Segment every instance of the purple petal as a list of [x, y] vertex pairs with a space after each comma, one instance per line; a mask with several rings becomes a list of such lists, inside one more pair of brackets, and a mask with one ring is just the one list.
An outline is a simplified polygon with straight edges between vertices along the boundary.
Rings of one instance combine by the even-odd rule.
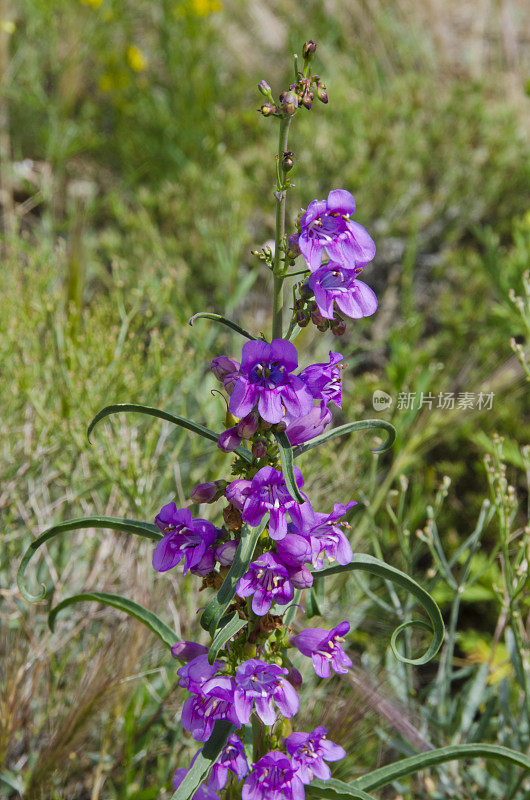
[[251, 412], [258, 399], [258, 390], [256, 386], [250, 383], [246, 377], [241, 376], [238, 380], [235, 386], [229, 402], [229, 410], [235, 417], [243, 417]]
[[276, 714], [273, 708], [271, 698], [269, 697], [255, 697], [255, 709], [257, 714], [265, 725], [273, 725], [276, 720]]
[[152, 561], [153, 568], [157, 571], [163, 572], [172, 568], [178, 564], [184, 556], [183, 552], [177, 549], [172, 541], [172, 534], [169, 534], [158, 542], [153, 552]]
[[300, 700], [296, 691], [288, 681], [282, 678], [280, 685], [276, 690], [274, 694], [275, 701], [278, 708], [284, 717], [289, 718], [293, 717], [298, 713], [300, 705]]
[[256, 363], [265, 362], [270, 359], [270, 355], [271, 345], [266, 342], [256, 340], [245, 343], [242, 349], [242, 354], [241, 369], [247, 372], [249, 372]]
[[323, 246], [320, 242], [310, 235], [304, 232], [300, 235], [299, 242], [299, 247], [310, 269], [314, 271], [321, 266], [323, 253]]
[[258, 408], [260, 416], [266, 421], [272, 423], [277, 423], [283, 418], [283, 412], [280, 394], [277, 388], [271, 390], [266, 388], [262, 390], [259, 397]]
[[329, 678], [331, 674], [330, 660], [318, 653], [313, 653], [312, 658], [313, 666], [316, 674], [322, 678]]
[[329, 192], [327, 200], [327, 211], [330, 213], [337, 212], [341, 214], [351, 215], [355, 212], [356, 206], [355, 200], [352, 194], [346, 190], [333, 190]]
[[287, 340], [279, 339], [273, 339], [270, 346], [270, 361], [278, 361], [285, 366], [288, 371], [291, 372], [298, 367], [298, 354], [295, 346]]

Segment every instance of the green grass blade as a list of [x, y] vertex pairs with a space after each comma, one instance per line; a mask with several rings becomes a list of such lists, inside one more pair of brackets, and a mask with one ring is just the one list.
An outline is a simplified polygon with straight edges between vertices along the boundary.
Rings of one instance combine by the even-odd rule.
[[211, 644], [208, 656], [209, 663], [213, 664], [220, 650], [228, 640], [234, 636], [244, 627], [248, 624], [248, 621], [240, 618], [236, 611], [225, 619], [220, 620], [220, 626]]
[[162, 534], [154, 524], [133, 520], [110, 517], [94, 516], [68, 520], [51, 527], [45, 531], [29, 545], [21, 561], [17, 574], [17, 582], [20, 593], [28, 602], [35, 602], [41, 600], [46, 596], [47, 590], [45, 584], [41, 584], [42, 590], [37, 596], [29, 592], [24, 585], [23, 581], [28, 564], [36, 551], [45, 543], [56, 536], [67, 531], [91, 528], [100, 528], [124, 531], [156, 541], [162, 538]]
[[395, 780], [402, 778], [424, 769], [449, 761], [481, 757], [497, 759], [520, 767], [526, 771], [530, 771], [530, 758], [523, 754], [501, 746], [478, 743], [443, 747], [416, 755], [378, 769], [353, 781], [351, 786], [368, 791], [387, 785]]
[[199, 312], [191, 317], [188, 324], [192, 327], [196, 319], [209, 319], [226, 326], [250, 340], [256, 340], [257, 338], [236, 323], [221, 315], [215, 313], [205, 312]]
[[[204, 426], [177, 415], [159, 409], [139, 404], [121, 403], [107, 406], [99, 411], [89, 425], [87, 432], [87, 437], [90, 443], [92, 443], [90, 438], [93, 431], [97, 424], [104, 418], [117, 413], [126, 412], [134, 412], [149, 415], [172, 423], [198, 434], [204, 438], [217, 443], [219, 434]], [[238, 447], [235, 452], [249, 463], [253, 460], [249, 451], [243, 447]]]
[[305, 791], [307, 800], [317, 800], [320, 798], [327, 800], [374, 800], [373, 797], [362, 790], [347, 783], [334, 779], [326, 781], [316, 779], [311, 782], [311, 784], [305, 787]]
[[226, 721], [217, 720], [215, 723], [212, 734], [202, 749], [197, 756], [193, 765], [189, 770], [183, 781], [175, 792], [171, 797], [171, 800], [190, 800], [206, 777], [210, 769], [224, 747], [229, 736], [235, 728], [232, 724]]
[[285, 432], [273, 432], [277, 442], [280, 454], [283, 477], [287, 488], [292, 497], [299, 503], [304, 503], [305, 499], [301, 494], [296, 483], [294, 473], [294, 462], [293, 449]]
[[117, 609], [135, 618], [157, 635], [166, 646], [170, 648], [179, 641], [174, 631], [152, 612], [128, 598], [115, 594], [103, 592], [87, 592], [67, 597], [50, 610], [48, 617], [49, 628], [53, 633], [57, 615], [63, 609], [74, 604], [86, 601], [94, 601]]
[[[358, 570], [368, 572], [400, 586], [414, 595], [429, 616], [431, 625], [422, 620], [411, 620], [404, 623], [395, 630], [391, 640], [391, 645], [396, 657], [401, 661], [415, 665], [422, 665], [431, 660], [437, 653], [442, 643], [444, 635], [444, 624], [439, 607], [430, 595], [423, 588], [407, 575], [399, 570], [367, 554], [355, 554], [351, 563], [347, 565], [338, 565], [313, 573], [314, 582], [321, 580], [327, 576], [353, 570]], [[410, 659], [403, 656], [396, 650], [396, 641], [400, 633], [406, 628], [413, 626], [423, 627], [431, 631], [433, 636], [430, 646], [424, 655], [415, 659]]]
[[360, 430], [381, 428], [387, 432], [387, 438], [380, 446], [370, 449], [374, 453], [386, 451], [393, 446], [396, 436], [396, 430], [392, 424], [383, 420], [369, 419], [344, 424], [330, 431], [323, 433], [306, 443], [295, 448], [296, 456], [301, 455], [309, 450], [335, 438]]
[[221, 586], [216, 595], [205, 608], [200, 621], [203, 628], [209, 631], [213, 637], [220, 621], [225, 614], [236, 593], [236, 587], [240, 578], [247, 570], [252, 559], [257, 542], [266, 525], [266, 519], [264, 519], [258, 528], [252, 528], [243, 524], [241, 539], [235, 554], [233, 562]]

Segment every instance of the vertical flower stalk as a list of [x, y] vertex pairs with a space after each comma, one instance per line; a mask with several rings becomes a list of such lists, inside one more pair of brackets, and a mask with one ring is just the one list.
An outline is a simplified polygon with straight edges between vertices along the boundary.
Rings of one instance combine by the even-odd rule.
[[292, 117], [288, 116], [280, 120], [279, 140], [277, 161], [276, 212], [275, 239], [275, 248], [273, 266], [273, 298], [272, 321], [272, 338], [282, 339], [283, 323], [283, 285], [285, 277], [284, 260], [281, 255], [284, 246], [286, 213], [286, 201], [287, 189], [285, 185], [286, 172], [284, 168], [282, 157], [283, 153], [287, 153], [289, 131]]

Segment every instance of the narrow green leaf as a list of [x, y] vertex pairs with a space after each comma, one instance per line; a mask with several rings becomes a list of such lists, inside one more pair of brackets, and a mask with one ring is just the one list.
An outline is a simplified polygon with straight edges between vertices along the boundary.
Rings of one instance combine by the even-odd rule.
[[335, 438], [360, 430], [382, 428], [388, 433], [387, 438], [380, 446], [370, 449], [374, 453], [386, 451], [393, 445], [396, 437], [396, 432], [394, 426], [390, 423], [383, 420], [371, 419], [348, 423], [323, 433], [306, 443], [295, 448], [295, 457], [309, 450]]
[[305, 787], [306, 798], [309, 800], [317, 800], [320, 798], [325, 798], [325, 800], [374, 800], [373, 797], [362, 790], [347, 783], [335, 779], [331, 779], [326, 781], [315, 779], [309, 785]]
[[497, 759], [520, 767], [526, 771], [530, 771], [530, 758], [523, 754], [501, 746], [488, 744], [476, 743], [443, 747], [416, 755], [378, 769], [353, 781], [351, 785], [355, 788], [369, 791], [389, 784], [396, 780], [433, 766], [455, 760], [484, 757]]
[[[313, 573], [314, 582], [320, 581], [327, 576], [352, 570], [361, 570], [378, 576], [394, 583], [405, 589], [415, 596], [430, 618], [431, 625], [422, 620], [409, 620], [398, 627], [392, 636], [391, 645], [395, 655], [400, 661], [416, 665], [424, 664], [431, 660], [437, 653], [442, 643], [444, 635], [444, 623], [438, 606], [429, 594], [409, 576], [397, 569], [367, 554], [355, 554], [351, 563], [347, 565], [338, 565]], [[413, 626], [417, 626], [425, 628], [431, 631], [433, 636], [430, 646], [424, 655], [415, 659], [410, 659], [403, 656], [396, 650], [396, 641], [399, 635], [404, 629]]]
[[231, 566], [221, 586], [216, 595], [206, 607], [201, 617], [201, 624], [204, 629], [209, 631], [213, 637], [220, 621], [226, 612], [235, 595], [238, 581], [247, 570], [252, 559], [257, 542], [266, 525], [266, 517], [258, 528], [251, 528], [247, 525], [243, 525], [241, 538]]
[[154, 524], [133, 520], [110, 517], [95, 516], [90, 517], [71, 519], [51, 527], [44, 532], [30, 544], [23, 557], [17, 573], [17, 583], [20, 592], [27, 601], [34, 602], [41, 600], [46, 596], [47, 590], [45, 584], [41, 584], [42, 589], [40, 593], [36, 595], [30, 593], [24, 585], [23, 580], [29, 562], [40, 546], [54, 537], [67, 531], [91, 528], [100, 528], [124, 531], [156, 541], [164, 536]]
[[215, 722], [213, 731], [210, 737], [202, 749], [198, 754], [193, 765], [189, 770], [183, 781], [172, 796], [170, 800], [190, 800], [206, 777], [212, 765], [216, 760], [226, 744], [229, 735], [235, 730], [235, 726], [226, 721], [219, 720]]
[[192, 327], [196, 319], [210, 319], [228, 327], [250, 340], [256, 340], [257, 338], [236, 323], [219, 314], [207, 312], [199, 312], [191, 317], [188, 324]]
[[86, 592], [65, 598], [49, 611], [48, 624], [53, 633], [56, 619], [59, 612], [66, 607], [80, 602], [91, 601], [98, 602], [117, 609], [133, 617], [142, 623], [160, 638], [165, 645], [170, 648], [179, 641], [174, 631], [155, 614], [132, 600], [119, 595], [103, 592]]
[[[103, 419], [113, 414], [124, 412], [134, 412], [149, 415], [170, 422], [200, 435], [204, 438], [217, 443], [219, 434], [204, 426], [177, 415], [158, 409], [138, 404], [124, 403], [114, 404], [105, 407], [98, 412], [90, 424], [87, 431], [87, 437], [90, 443], [92, 443], [90, 437], [97, 424]], [[253, 460], [249, 451], [240, 445], [235, 452], [249, 463]]]
[[311, 588], [306, 591], [306, 615], [309, 619], [315, 616], [322, 616], [322, 606], [324, 599], [324, 581], [318, 581]]
[[293, 449], [285, 432], [273, 432], [277, 442], [280, 454], [283, 477], [287, 488], [292, 497], [300, 504], [306, 502], [297, 486], [294, 474], [294, 464]]
[[219, 628], [211, 644], [208, 656], [209, 663], [213, 664], [220, 650], [228, 640], [234, 636], [244, 627], [248, 624], [248, 621], [240, 618], [237, 612], [233, 612], [233, 614], [227, 616], [220, 620], [219, 624]]
[[300, 603], [301, 591], [300, 589], [295, 589], [293, 600], [287, 609], [283, 617], [283, 621], [285, 626], [289, 626], [292, 621], [293, 621], [297, 611], [299, 603]]

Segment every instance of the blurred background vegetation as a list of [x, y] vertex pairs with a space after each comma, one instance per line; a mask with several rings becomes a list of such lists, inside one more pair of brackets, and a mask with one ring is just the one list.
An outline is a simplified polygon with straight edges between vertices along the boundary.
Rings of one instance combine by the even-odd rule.
[[[326, 621], [348, 618], [353, 626], [348, 647], [356, 665], [348, 681], [320, 682], [305, 671], [304, 726], [325, 720], [331, 736], [349, 750], [334, 774], [345, 781], [405, 753], [479, 739], [525, 749], [530, 737], [530, 706], [507, 615], [507, 558], [524, 578], [528, 568], [529, 406], [525, 367], [530, 321], [523, 274], [530, 261], [530, 167], [529, 150], [530, 10], [523, 0], [394, 0], [271, 0], [0, 0], [0, 197], [3, 221], [0, 319], [2, 372], [0, 429], [1, 589], [0, 796], [71, 800], [145, 800], [169, 797], [172, 770], [188, 763], [196, 747], [177, 724], [184, 693], [175, 688], [177, 666], [139, 624], [94, 604], [65, 612], [52, 635], [45, 625], [48, 604], [82, 589], [117, 591], [157, 611], [183, 638], [200, 638], [195, 609], [206, 602], [194, 579], [152, 573], [149, 544], [102, 531], [70, 533], [36, 560], [28, 579], [54, 585], [48, 601], [30, 608], [16, 591], [15, 569], [31, 538], [58, 520], [97, 513], [151, 520], [162, 504], [174, 498], [182, 505], [195, 481], [226, 476], [229, 460], [215, 448], [160, 423], [125, 416], [100, 429], [91, 448], [85, 440], [86, 425], [100, 407], [112, 402], [146, 402], [220, 428], [224, 410], [206, 366], [215, 354], [240, 352], [241, 342], [204, 320], [189, 328], [188, 316], [204, 308], [228, 314], [256, 332], [268, 329], [270, 282], [250, 252], [272, 237], [275, 125], [258, 114], [257, 81], [265, 77], [277, 93], [290, 79], [292, 54], [310, 37], [318, 41], [317, 68], [328, 85], [330, 104], [296, 116], [291, 142], [297, 161], [289, 216], [333, 187], [347, 187], [357, 197], [357, 217], [373, 235], [379, 252], [364, 274], [380, 298], [376, 316], [351, 325], [340, 340], [307, 331], [298, 339], [305, 363], [325, 357], [330, 347], [345, 354], [344, 407], [336, 422], [373, 416], [372, 391], [382, 388], [395, 400], [381, 415], [395, 424], [399, 436], [392, 455], [376, 458], [364, 433], [301, 462], [312, 499], [321, 510], [350, 497], [360, 501], [351, 523], [355, 548], [382, 556], [432, 589], [451, 628], [438, 663], [407, 670], [388, 653], [391, 631], [414, 610], [375, 580], [334, 584], [325, 606]], [[382, 792], [384, 798], [523, 798], [529, 788], [514, 770], [476, 762], [431, 770]], [[490, 410], [397, 409], [398, 392], [494, 392]], [[518, 598], [523, 670], [528, 670], [528, 591]], [[403, 645], [415, 650], [423, 644], [412, 635]]]

